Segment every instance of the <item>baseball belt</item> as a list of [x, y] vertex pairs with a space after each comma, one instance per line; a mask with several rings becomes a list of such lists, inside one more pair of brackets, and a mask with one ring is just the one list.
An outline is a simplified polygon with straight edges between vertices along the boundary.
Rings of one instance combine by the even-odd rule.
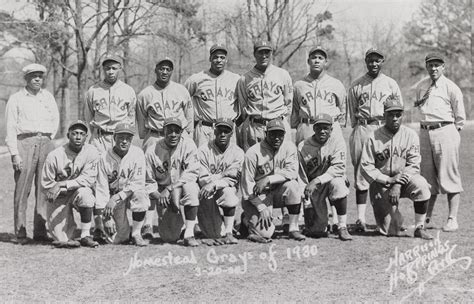
[[421, 129], [430, 130], [434, 130], [448, 125], [453, 124], [453, 122], [443, 121], [444, 122], [432, 123], [420, 123], [420, 127]]
[[359, 118], [358, 120], [358, 124], [361, 125], [383, 125], [383, 120], [381, 119], [371, 118], [373, 119], [365, 119]]
[[113, 135], [114, 133], [110, 131], [108, 131], [101, 129], [97, 129], [97, 134], [100, 136], [109, 135]]
[[270, 121], [274, 119], [279, 119], [283, 120], [283, 116], [280, 116], [276, 118], [260, 118], [250, 117], [250, 121], [254, 123], [259, 123], [257, 124], [265, 125]]
[[158, 130], [150, 129], [150, 133], [161, 137], [164, 136], [164, 130]]
[[17, 135], [17, 139], [21, 139], [20, 140], [32, 137], [47, 137], [51, 139], [51, 137], [52, 133], [34, 132], [35, 133], [31, 132], [32, 133], [24, 133]]
[[[310, 124], [314, 124], [315, 122], [316, 121], [312, 118], [301, 118], [300, 122], [303, 123]], [[336, 117], [333, 117], [333, 122], [337, 122], [338, 121]]]

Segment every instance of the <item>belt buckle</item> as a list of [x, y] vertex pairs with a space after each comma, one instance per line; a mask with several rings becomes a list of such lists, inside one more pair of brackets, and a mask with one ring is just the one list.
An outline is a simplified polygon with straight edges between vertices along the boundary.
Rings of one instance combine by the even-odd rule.
[[38, 132], [37, 131], [36, 136], [40, 137], [45, 136], [44, 134], [46, 133]]

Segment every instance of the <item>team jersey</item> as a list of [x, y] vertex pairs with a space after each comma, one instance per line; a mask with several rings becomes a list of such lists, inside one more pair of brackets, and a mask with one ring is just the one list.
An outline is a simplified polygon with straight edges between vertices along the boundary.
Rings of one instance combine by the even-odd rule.
[[199, 172], [200, 166], [197, 157], [197, 148], [192, 139], [182, 136], [178, 144], [174, 149], [170, 149], [166, 144], [164, 138], [160, 139], [156, 144], [149, 147], [145, 153], [146, 165], [146, 181], [148, 194], [158, 190], [158, 186], [167, 186], [177, 182], [187, 183], [188, 182], [196, 182]]
[[291, 118], [291, 127], [296, 128], [300, 123], [302, 118], [309, 119], [314, 119], [317, 114], [324, 113], [331, 115], [335, 120], [344, 117], [345, 113], [346, 91], [341, 81], [340, 81], [324, 72], [318, 79], [314, 79], [308, 74], [301, 80], [295, 82], [294, 89], [293, 108]]
[[92, 128], [100, 129], [107, 132], [113, 132], [118, 123], [128, 123], [134, 126], [135, 120], [136, 94], [133, 88], [120, 80], [118, 80], [112, 85], [108, 84], [107, 82], [103, 81], [90, 87], [86, 94], [85, 120], [87, 121]]
[[268, 119], [268, 120], [290, 115], [291, 114], [293, 94], [293, 87], [291, 77], [287, 71], [271, 64], [263, 73], [254, 67], [240, 78], [237, 84], [237, 96], [240, 108], [241, 115], [248, 116], [259, 118]]
[[371, 182], [375, 181], [384, 184], [389, 178], [401, 173], [407, 182], [414, 174], [419, 174], [421, 158], [419, 146], [419, 138], [415, 131], [402, 125], [397, 133], [393, 134], [383, 126], [371, 133], [363, 148], [361, 159], [361, 165], [364, 176]]
[[196, 121], [201, 120], [209, 122], [213, 122], [220, 118], [226, 118], [234, 120], [238, 117], [239, 108], [235, 93], [236, 85], [240, 76], [229, 71], [224, 70], [221, 75], [217, 76], [208, 71], [203, 71], [195, 74], [188, 78], [184, 84], [192, 98], [194, 111], [194, 118]]
[[284, 142], [276, 152], [264, 139], [263, 141], [252, 146], [245, 154], [245, 156], [242, 170], [241, 185], [241, 190], [244, 200], [251, 200], [255, 197], [253, 193], [253, 189], [257, 181], [262, 179], [267, 176], [271, 179], [272, 175], [278, 175], [282, 176], [287, 180], [295, 180], [298, 176], [298, 160], [297, 149], [295, 145], [288, 141]]
[[355, 127], [359, 119], [363, 119], [368, 120], [373, 119], [382, 120], [384, 113], [384, 103], [389, 96], [398, 96], [402, 105], [403, 103], [401, 92], [396, 81], [382, 73], [381, 73], [375, 78], [373, 78], [367, 74], [366, 74], [354, 81], [348, 92], [347, 100], [349, 113], [352, 127]]
[[345, 176], [346, 170], [346, 143], [342, 140], [338, 140], [338, 137], [331, 136], [326, 143], [322, 145], [316, 141], [311, 137], [305, 140], [298, 145], [298, 149], [299, 153], [301, 166], [300, 171], [300, 178], [303, 183], [307, 184], [317, 177], [320, 180], [321, 184], [325, 184], [337, 177], [341, 177]]
[[166, 88], [161, 88], [154, 84], [147, 87], [140, 92], [138, 96], [137, 107], [137, 122], [139, 137], [143, 139], [147, 133], [147, 129], [158, 131], [163, 131], [164, 118], [176, 117], [180, 119], [188, 134], [192, 134], [194, 126], [194, 115], [192, 102], [188, 91], [183, 85], [170, 81]]
[[217, 189], [228, 187], [233, 187], [237, 185], [239, 181], [241, 173], [242, 165], [244, 158], [244, 151], [231, 142], [223, 153], [215, 144], [213, 140], [206, 145], [203, 145], [199, 148], [197, 157], [200, 163], [199, 182], [204, 185], [212, 181], [215, 183]]
[[98, 202], [107, 202], [112, 195], [118, 194], [123, 201], [139, 190], [145, 190], [145, 179], [146, 169], [144, 152], [139, 148], [133, 145], [131, 145], [127, 154], [122, 158], [115, 153], [111, 147], [108, 151], [101, 156], [98, 167], [98, 173], [96, 189], [96, 197]]
[[97, 166], [99, 159], [99, 152], [95, 147], [89, 144], [84, 144], [79, 154], [71, 150], [68, 143], [66, 144], [57, 148], [48, 154], [43, 167], [41, 185], [46, 190], [53, 188], [58, 182], [65, 181], [67, 189], [75, 189], [81, 187], [94, 187], [97, 175]]

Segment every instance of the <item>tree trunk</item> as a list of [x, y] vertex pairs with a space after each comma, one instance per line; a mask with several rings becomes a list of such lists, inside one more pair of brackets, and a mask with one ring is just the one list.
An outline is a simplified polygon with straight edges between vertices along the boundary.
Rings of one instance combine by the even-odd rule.
[[128, 71], [129, 61], [130, 48], [129, 41], [130, 30], [129, 27], [129, 0], [125, 0], [124, 3], [124, 33], [126, 37], [123, 43], [123, 67], [124, 81], [125, 83], [129, 83]]
[[82, 15], [82, 0], [75, 0], [76, 12], [73, 17], [75, 22], [75, 33], [77, 53], [77, 98], [76, 102], [77, 112], [77, 119], [84, 119], [84, 104], [85, 106], [84, 92], [83, 92], [86, 86], [87, 72], [87, 54], [84, 43], [82, 39], [84, 36], [83, 32]]
[[[114, 18], [113, 15], [110, 19], [109, 17], [107, 24], [108, 24], [107, 35], [107, 52], [112, 52], [112, 51], [114, 48]], [[109, 13], [114, 10], [114, 0], [108, 0], [108, 6], [107, 8]]]

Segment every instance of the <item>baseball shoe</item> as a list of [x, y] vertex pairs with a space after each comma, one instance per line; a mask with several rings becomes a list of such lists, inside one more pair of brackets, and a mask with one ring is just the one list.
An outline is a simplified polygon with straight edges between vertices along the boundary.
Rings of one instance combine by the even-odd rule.
[[77, 248], [81, 246], [80, 242], [76, 240], [70, 240], [66, 241], [53, 241], [52, 244], [55, 248]]
[[92, 237], [88, 236], [81, 238], [80, 243], [81, 246], [86, 247], [95, 248], [99, 246], [99, 244], [96, 240], [95, 242]]
[[288, 234], [289, 239], [293, 239], [297, 241], [303, 241], [307, 238], [300, 232], [298, 231], [290, 231]]
[[327, 238], [329, 236], [329, 232], [328, 231], [318, 232], [312, 232], [308, 231], [306, 234], [307, 237], [314, 238]]
[[33, 239], [35, 242], [47, 243], [50, 243], [54, 241], [54, 240], [46, 235], [41, 235], [43, 236], [34, 236]]
[[144, 247], [148, 245], [148, 243], [144, 240], [140, 234], [139, 234], [135, 236], [132, 236], [131, 241], [132, 239], [132, 244], [133, 244], [139, 247]]
[[251, 242], [264, 243], [268, 243], [272, 241], [272, 240], [252, 233], [248, 235], [248, 240], [253, 241]]
[[238, 244], [238, 240], [234, 237], [232, 233], [227, 233], [225, 237], [223, 239], [224, 243], [227, 244]]
[[189, 247], [195, 247], [199, 246], [199, 244], [196, 240], [195, 237], [191, 237], [187, 238], [184, 238], [183, 243], [184, 246]]
[[353, 239], [351, 235], [349, 233], [347, 229], [347, 227], [340, 227], [338, 232], [339, 238], [343, 241], [348, 241]]
[[151, 225], [144, 225], [141, 229], [141, 237], [144, 239], [149, 239], [149, 240], [153, 239], [153, 229]]
[[11, 242], [15, 244], [24, 245], [29, 244], [27, 243], [31, 243], [31, 239], [30, 239], [26, 237], [15, 237], [11, 239]]
[[333, 224], [331, 227], [331, 232], [334, 234], [338, 234], [339, 230], [339, 228], [338, 224]]
[[107, 236], [103, 230], [99, 229], [94, 229], [93, 237], [93, 241], [97, 242], [99, 244], [103, 245], [108, 243], [107, 240]]
[[446, 224], [443, 227], [443, 231], [446, 232], [453, 232], [457, 230], [458, 230], [459, 226], [458, 227], [457, 219], [455, 218], [449, 217]]
[[433, 236], [430, 235], [423, 226], [419, 226], [415, 229], [414, 233], [414, 237], [417, 238], [419, 238], [427, 240], [429, 240], [433, 239]]
[[356, 232], [360, 232], [365, 233], [367, 229], [366, 226], [366, 224], [359, 219], [358, 219], [355, 224], [356, 225], [355, 230]]

